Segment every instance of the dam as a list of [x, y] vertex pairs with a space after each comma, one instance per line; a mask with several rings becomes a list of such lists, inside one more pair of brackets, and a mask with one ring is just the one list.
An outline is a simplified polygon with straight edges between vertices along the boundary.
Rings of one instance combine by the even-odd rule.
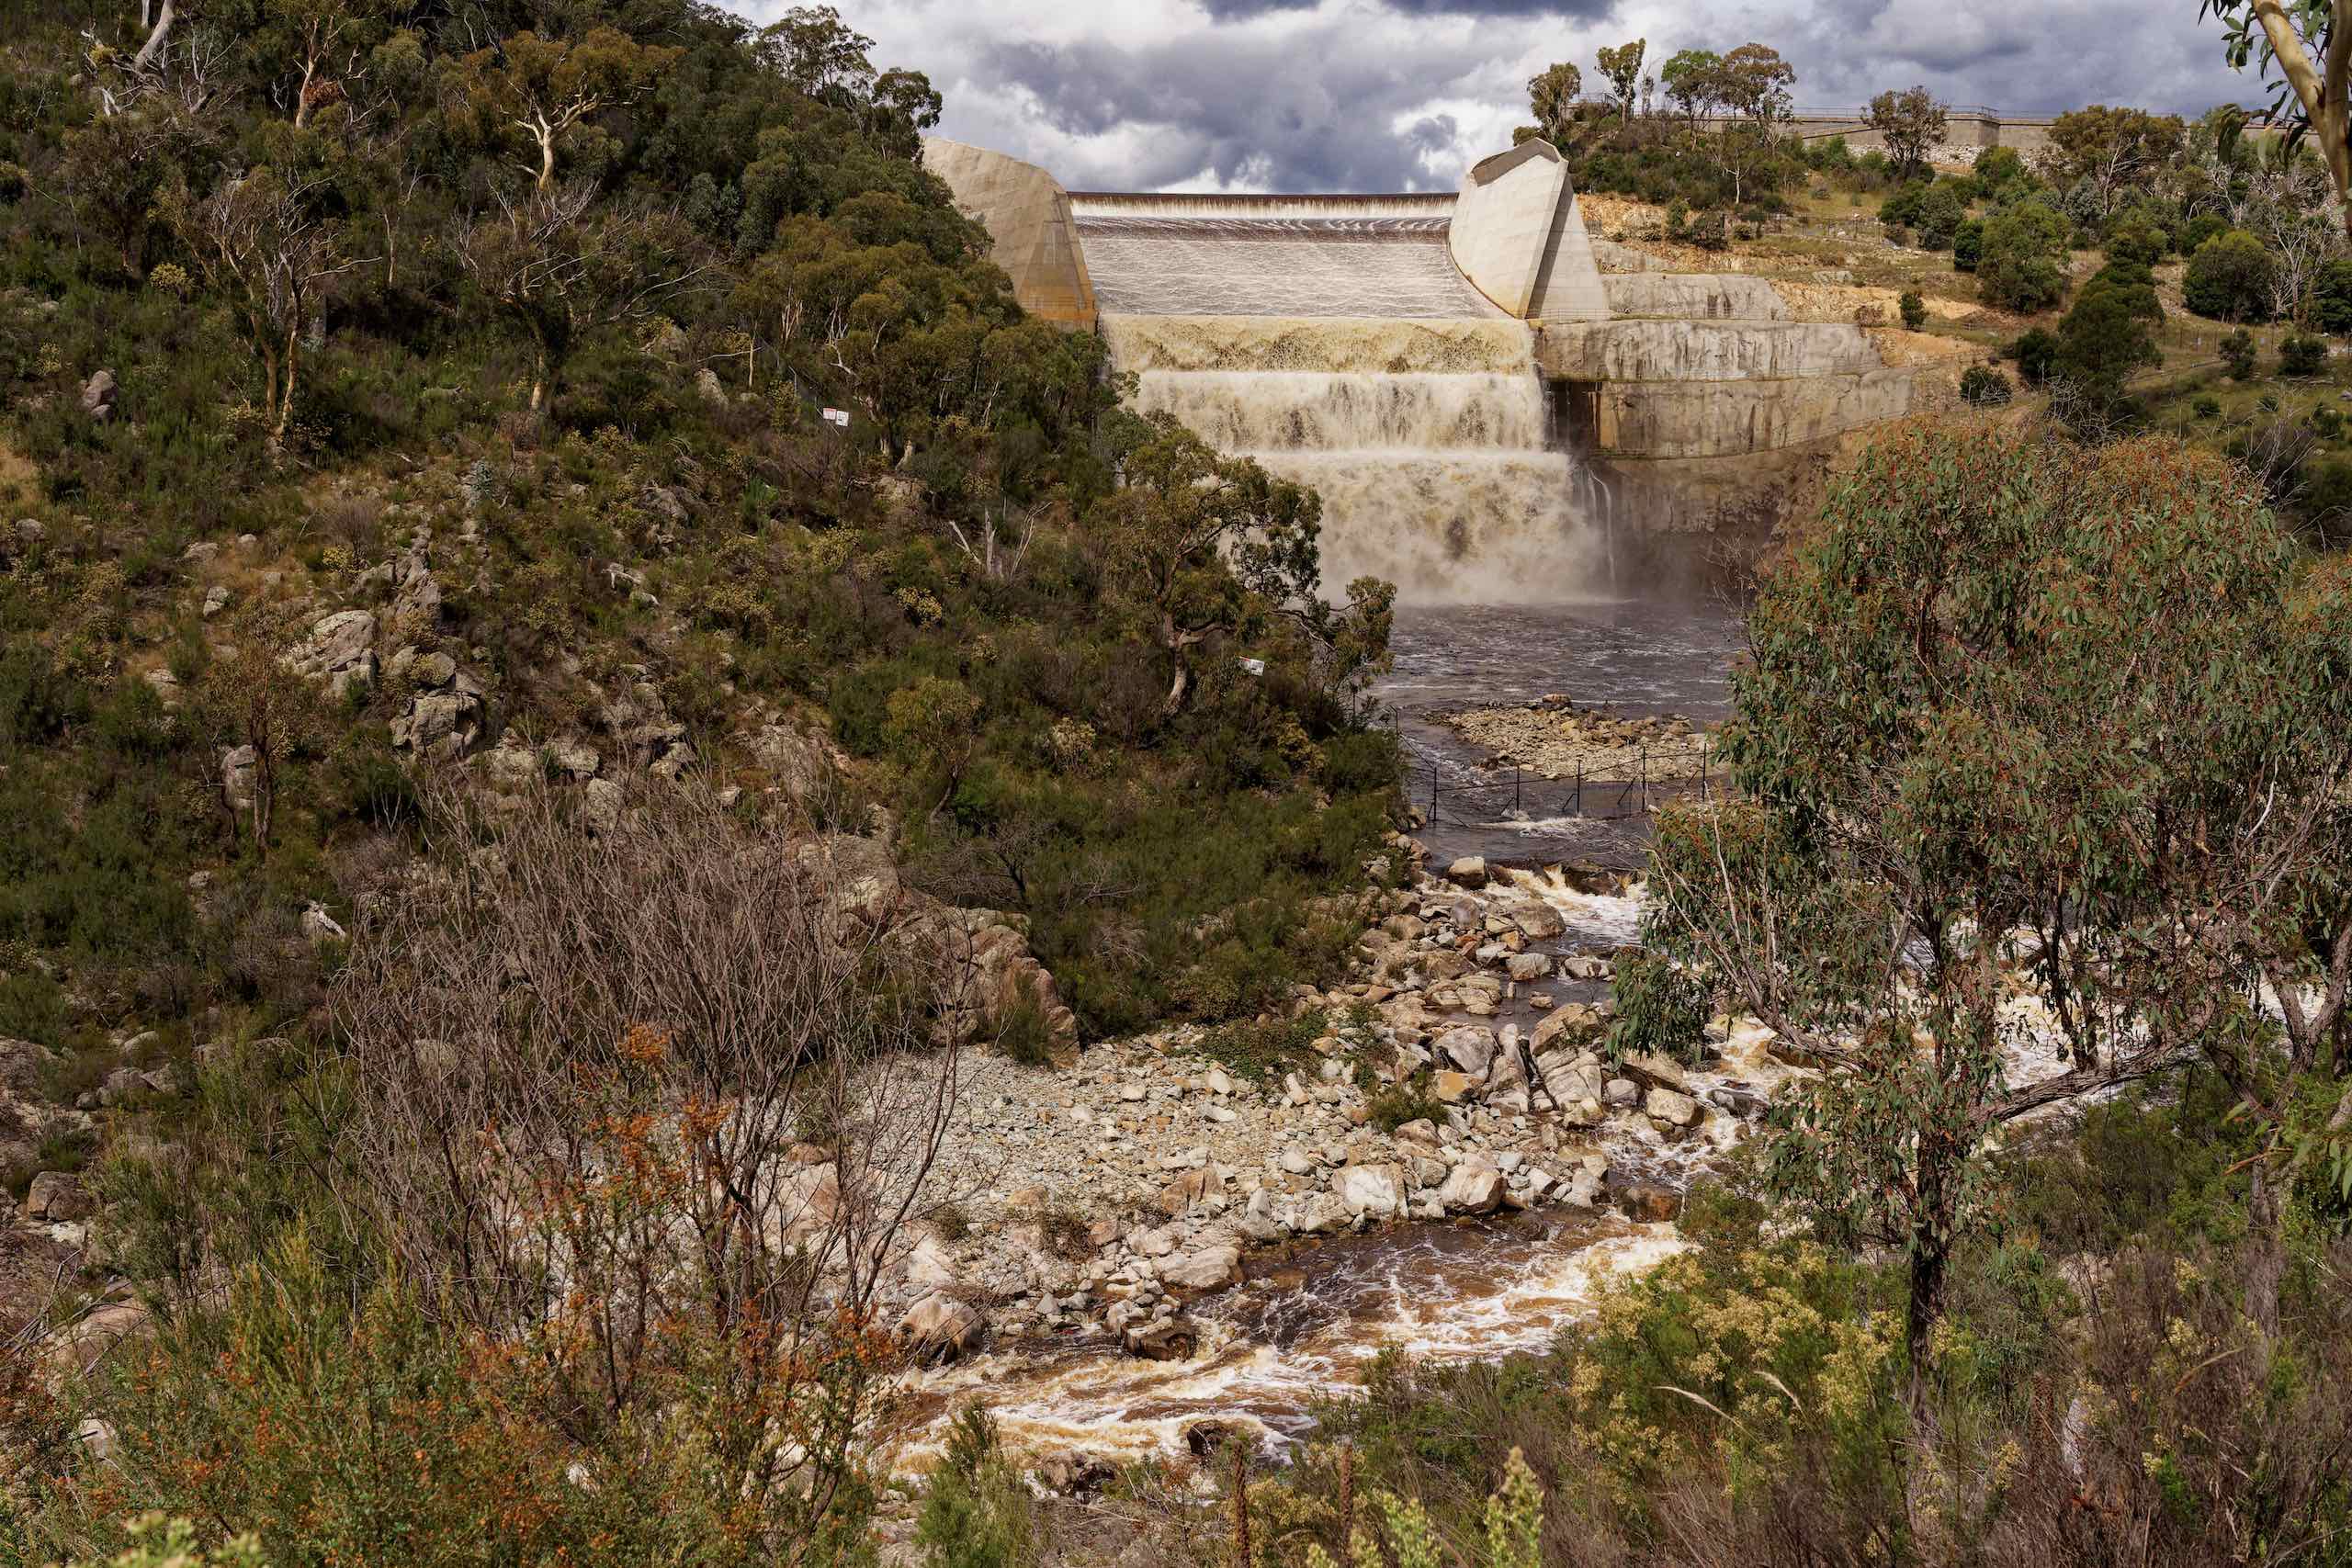
[[1850, 434], [1927, 408], [1953, 406], [1958, 367], [1947, 348], [1888, 344], [1885, 328], [1824, 313], [1756, 276], [1651, 272], [1604, 276], [1561, 155], [1539, 138], [1474, 165], [1456, 192], [1317, 196], [1069, 192], [1037, 167], [961, 142], [928, 141], [925, 162], [983, 225], [1025, 309], [1069, 327], [1100, 332], [1116, 369], [1136, 376], [1138, 412], [1169, 412], [1216, 447], [1315, 487], [1323, 499], [1323, 592], [1336, 598], [1361, 574], [1395, 581], [1406, 604], [1572, 603], [1656, 584], [1668, 559], [1729, 549], [1752, 558]]

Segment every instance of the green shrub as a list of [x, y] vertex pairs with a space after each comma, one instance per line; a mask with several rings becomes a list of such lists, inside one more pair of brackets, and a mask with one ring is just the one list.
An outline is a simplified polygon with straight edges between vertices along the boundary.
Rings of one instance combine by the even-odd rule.
[[2055, 365], [2060, 346], [2057, 338], [2045, 329], [2036, 327], [2029, 330], [2011, 344], [2008, 353], [2018, 365], [2020, 375], [2029, 386], [2039, 386], [2047, 381]]
[[1990, 304], [2025, 313], [2047, 309], [2064, 298], [2066, 287], [2064, 265], [2069, 235], [2068, 224], [2061, 215], [2039, 201], [2026, 201], [1994, 217], [1986, 224], [1976, 273], [1981, 296]]
[[2228, 231], [2229, 226], [2225, 219], [2219, 214], [2208, 212], [2193, 216], [2180, 225], [2175, 234], [2177, 254], [2184, 257], [2193, 256], [2199, 248], [2209, 240]]
[[1959, 183], [1944, 178], [1928, 186], [1919, 201], [1913, 222], [1922, 247], [1931, 250], [1951, 249], [1959, 228], [1967, 219], [1967, 195]]
[[1326, 1032], [1327, 1015], [1318, 1010], [1310, 1010], [1295, 1018], [1262, 1021], [1238, 1021], [1204, 1033], [1193, 1047], [1195, 1055], [1220, 1065], [1236, 1077], [1262, 1088], [1276, 1085], [1286, 1072], [1309, 1066], [1318, 1060], [1311, 1043]]
[[1908, 330], [1917, 331], [1924, 326], [1928, 315], [1923, 299], [1916, 290], [1906, 290], [1899, 297], [1898, 305], [1902, 323]]
[[2256, 368], [2256, 344], [2251, 333], [2242, 328], [2222, 337], [2218, 346], [2228, 374], [2233, 379], [2244, 381], [2253, 378]]
[[2316, 276], [2312, 298], [2312, 321], [2320, 331], [2335, 335], [2352, 334], [2352, 259], [2336, 258], [2323, 265]]
[[2322, 404], [2313, 407], [2307, 422], [2315, 434], [2324, 441], [2335, 441], [2342, 436], [2346, 423], [2346, 417], [2342, 411], [2331, 405]]
[[2325, 339], [2299, 333], [2290, 333], [2279, 343], [2279, 367], [2281, 375], [2297, 378], [2309, 378], [2324, 372], [2329, 355]]
[[2219, 416], [2222, 407], [2219, 400], [2209, 394], [2200, 394], [2192, 400], [2192, 411], [2199, 419], [2210, 420]]
[[1399, 1083], [1374, 1096], [1367, 1106], [1369, 1121], [1385, 1134], [1392, 1134], [1399, 1128], [1416, 1121], [1443, 1122], [1445, 1107], [1429, 1092], [1426, 1084], [1409, 1081]]
[[917, 1522], [915, 1544], [931, 1568], [1023, 1568], [1035, 1560], [1032, 1546], [1034, 1504], [1018, 1471], [1002, 1455], [993, 1418], [975, 1404], [960, 1410], [951, 1423], [942, 1461], [932, 1472]]
[[1995, 190], [2014, 180], [2026, 177], [2028, 172], [2022, 157], [2014, 148], [1996, 146], [1980, 149], [1973, 163], [1972, 173], [1979, 186], [1987, 191]]
[[1973, 407], [1986, 408], [2005, 405], [2012, 400], [2012, 389], [2007, 378], [1996, 368], [1984, 366], [1971, 366], [1963, 372], [1959, 384], [1960, 396]]
[[1959, 225], [1954, 232], [1952, 247], [1955, 270], [1971, 275], [1977, 270], [1981, 257], [1984, 231], [1983, 220], [1969, 219]]
[[2269, 318], [2277, 261], [2256, 235], [2239, 229], [2219, 233], [2200, 243], [2188, 262], [2184, 283], [2185, 300], [2191, 312], [2212, 319], [2234, 322], [2257, 321]]

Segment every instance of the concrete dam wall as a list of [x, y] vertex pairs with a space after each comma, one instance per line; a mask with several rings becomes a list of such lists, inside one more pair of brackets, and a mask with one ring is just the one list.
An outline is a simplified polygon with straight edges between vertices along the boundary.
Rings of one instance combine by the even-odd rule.
[[1170, 412], [1217, 446], [1316, 486], [1324, 500], [1325, 591], [1335, 595], [1357, 574], [1389, 578], [1408, 602], [1558, 602], [1625, 588], [1624, 564], [1697, 537], [1753, 556], [1854, 434], [1927, 410], [1955, 407], [1958, 362], [1947, 339], [1922, 339], [1836, 319], [1758, 276], [1642, 272], [1601, 275], [1564, 164], [1550, 144], [1533, 140], [1473, 167], [1457, 193], [1316, 196], [1069, 193], [1035, 167], [958, 143], [927, 143], [926, 163], [984, 224], [1023, 305], [1050, 320], [1102, 333], [1116, 367], [1137, 376], [1139, 408]]

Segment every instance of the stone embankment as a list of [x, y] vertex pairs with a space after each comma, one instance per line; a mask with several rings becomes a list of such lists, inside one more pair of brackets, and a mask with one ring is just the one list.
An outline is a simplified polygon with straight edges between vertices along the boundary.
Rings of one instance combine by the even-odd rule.
[[1114, 1344], [1159, 1359], [1191, 1356], [1199, 1339], [1186, 1305], [1242, 1280], [1251, 1249], [1402, 1223], [1464, 1220], [1551, 1205], [1618, 1209], [1641, 1221], [1673, 1218], [1686, 1175], [1739, 1140], [1782, 1071], [1745, 1041], [1702, 1070], [1644, 1056], [1613, 1065], [1603, 1056], [1611, 946], [1570, 930], [1558, 904], [1578, 897], [1561, 882], [1467, 860], [1388, 896], [1389, 916], [1363, 940], [1354, 977], [1329, 992], [1299, 994], [1296, 1010], [1324, 1024], [1292, 1061], [1247, 1062], [1231, 1047], [1236, 1036], [1179, 1029], [1089, 1048], [1074, 1070], [1025, 1066], [989, 1054], [965, 1058], [958, 1107], [927, 1187], [927, 1211], [897, 1281], [902, 1332], [942, 1352], [976, 1346], [983, 1329], [998, 1343]]

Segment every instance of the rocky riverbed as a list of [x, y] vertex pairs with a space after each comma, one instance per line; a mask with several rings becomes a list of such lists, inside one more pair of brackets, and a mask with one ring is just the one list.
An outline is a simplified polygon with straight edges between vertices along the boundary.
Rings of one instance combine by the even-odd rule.
[[[1295, 998], [1295, 1010], [1322, 1022], [1295, 1058], [1269, 1064], [1235, 1058], [1228, 1036], [1176, 1029], [1088, 1048], [1075, 1069], [1027, 1066], [985, 1053], [964, 1058], [954, 1121], [926, 1187], [926, 1208], [894, 1287], [903, 1331], [943, 1364], [916, 1383], [916, 1410], [937, 1417], [956, 1389], [986, 1388], [992, 1408], [1031, 1410], [1031, 1442], [1130, 1454], [1177, 1447], [1184, 1411], [1238, 1397], [1272, 1442], [1315, 1392], [1344, 1389], [1353, 1345], [1367, 1358], [1384, 1338], [1429, 1337], [1419, 1309], [1440, 1305], [1487, 1328], [1456, 1353], [1517, 1347], [1513, 1327], [1556, 1331], [1607, 1263], [1663, 1256], [1689, 1176], [1742, 1139], [1785, 1069], [1764, 1054], [1758, 1032], [1713, 1030], [1716, 1055], [1701, 1068], [1642, 1057], [1611, 1066], [1600, 1054], [1611, 955], [1632, 939], [1638, 892], [1605, 876], [1493, 868], [1466, 860], [1391, 893], [1345, 984]], [[1429, 1291], [1408, 1306], [1358, 1277], [1434, 1247]], [[910, 1455], [927, 1447], [926, 1419], [904, 1434]], [[1304, 1317], [1320, 1325], [1304, 1337], [1279, 1325]]]
[[1514, 763], [1544, 779], [1582, 777], [1588, 781], [1613, 783], [1635, 779], [1695, 778], [1713, 765], [1713, 731], [1680, 715], [1616, 715], [1603, 708], [1580, 708], [1566, 696], [1551, 694], [1529, 703], [1471, 708], [1442, 715], [1443, 723], [1464, 740], [1486, 752], [1488, 766]]

